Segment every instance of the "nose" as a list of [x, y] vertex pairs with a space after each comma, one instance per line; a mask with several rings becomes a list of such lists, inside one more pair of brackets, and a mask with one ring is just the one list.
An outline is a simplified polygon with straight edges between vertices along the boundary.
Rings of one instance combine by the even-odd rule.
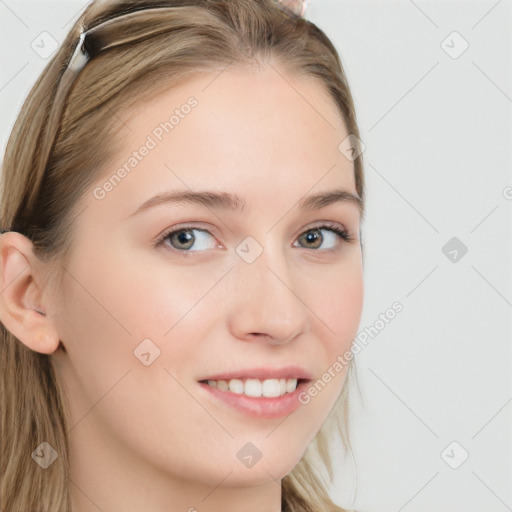
[[253, 263], [247, 263], [242, 258], [238, 260], [231, 277], [233, 285], [229, 305], [228, 323], [230, 331], [234, 337], [243, 340], [254, 340], [260, 338], [273, 345], [289, 343], [306, 330], [309, 322], [308, 309], [301, 296], [300, 283], [300, 277], [290, 272], [290, 266], [283, 251], [275, 251], [272, 255], [269, 250], [265, 250]]

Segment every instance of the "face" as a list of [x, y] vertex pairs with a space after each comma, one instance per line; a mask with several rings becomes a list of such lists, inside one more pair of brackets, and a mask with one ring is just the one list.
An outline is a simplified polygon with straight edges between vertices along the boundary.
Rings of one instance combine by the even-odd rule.
[[[118, 451], [124, 460], [180, 480], [216, 484], [229, 473], [230, 485], [255, 485], [284, 477], [297, 464], [338, 398], [347, 370], [339, 371], [308, 404], [300, 404], [291, 380], [288, 394], [281, 398], [250, 398], [236, 393], [242, 379], [261, 377], [244, 390], [258, 394], [261, 384], [266, 394], [281, 393], [286, 386], [280, 379], [299, 377], [302, 392], [319, 379], [351, 345], [358, 329], [363, 299], [362, 262], [359, 235], [360, 214], [356, 202], [345, 199], [304, 204], [310, 196], [338, 191], [356, 195], [353, 164], [337, 148], [348, 133], [331, 99], [318, 81], [291, 75], [274, 65], [255, 71], [234, 70], [197, 76], [123, 116], [129, 129], [119, 133], [124, 146], [84, 198], [61, 288], [53, 297], [56, 327], [67, 352], [53, 355], [69, 401], [71, 455], [79, 466], [83, 448], [99, 461]], [[213, 389], [200, 380], [236, 380]], [[193, 197], [170, 200], [163, 195], [194, 192]]]

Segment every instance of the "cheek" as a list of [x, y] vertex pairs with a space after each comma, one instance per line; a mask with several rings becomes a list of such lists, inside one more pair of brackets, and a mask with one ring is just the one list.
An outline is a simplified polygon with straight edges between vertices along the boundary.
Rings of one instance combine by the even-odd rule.
[[[319, 319], [317, 324], [318, 349], [323, 350], [325, 365], [323, 374], [317, 376], [318, 380], [313, 382], [310, 388], [303, 395], [301, 401], [304, 405], [305, 424], [309, 421], [310, 425], [309, 434], [312, 438], [329, 413], [337, 402], [345, 380], [347, 376], [347, 361], [342, 358], [350, 349], [355, 338], [359, 327], [363, 305], [364, 292], [362, 267], [357, 257], [350, 264], [346, 263], [331, 271], [318, 273], [316, 281], [315, 293], [308, 287], [308, 306]], [[316, 423], [311, 421], [312, 416], [318, 419]]]
[[195, 266], [185, 267], [168, 263], [149, 269], [138, 269], [135, 265], [131, 266], [131, 271], [126, 273], [125, 286], [130, 292], [132, 297], [128, 298], [120, 293], [120, 301], [124, 306], [119, 312], [136, 338], [151, 338], [168, 340], [174, 336], [177, 331], [191, 325], [197, 328], [210, 323], [220, 314], [211, 303], [212, 298], [218, 291], [216, 287], [228, 270], [215, 266], [205, 267]]
[[326, 328], [326, 338], [336, 340], [330, 350], [348, 349], [357, 333], [362, 312], [364, 290], [362, 269], [360, 265], [352, 265], [327, 273], [319, 277], [317, 281], [317, 293], [309, 293], [310, 300], [308, 304], [312, 310], [322, 321]]
[[178, 264], [166, 260], [164, 255], [155, 259], [143, 259], [131, 249], [118, 250], [109, 253], [107, 249], [98, 256], [93, 254], [80, 260], [71, 271], [74, 279], [69, 279], [67, 296], [64, 306], [67, 318], [73, 318], [84, 327], [92, 328], [91, 337], [109, 338], [102, 341], [122, 349], [121, 340], [126, 338], [131, 347], [145, 338], [158, 339], [172, 335], [173, 329], [184, 321], [189, 322], [200, 309], [201, 301], [224, 275], [227, 270], [216, 267], [202, 272], [199, 266]]

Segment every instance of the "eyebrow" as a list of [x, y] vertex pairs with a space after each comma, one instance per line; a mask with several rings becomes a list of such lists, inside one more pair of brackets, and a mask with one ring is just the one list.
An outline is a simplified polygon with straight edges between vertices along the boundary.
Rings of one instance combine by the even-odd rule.
[[[146, 201], [133, 212], [128, 218], [135, 216], [153, 207], [164, 204], [196, 204], [205, 206], [214, 209], [225, 209], [241, 212], [245, 212], [245, 201], [237, 195], [233, 193], [212, 191], [170, 191], [157, 194]], [[350, 203], [356, 205], [361, 216], [364, 214], [364, 203], [360, 196], [341, 189], [336, 189], [307, 196], [301, 199], [298, 204], [300, 211], [311, 211], [323, 208], [334, 203]]]

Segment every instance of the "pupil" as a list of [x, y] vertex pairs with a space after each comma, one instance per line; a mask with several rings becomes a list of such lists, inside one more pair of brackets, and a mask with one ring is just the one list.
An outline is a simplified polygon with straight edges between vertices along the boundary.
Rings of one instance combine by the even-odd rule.
[[193, 234], [189, 231], [183, 231], [178, 233], [177, 234], [178, 242], [181, 244], [190, 246], [193, 242], [194, 238]]
[[316, 231], [310, 231], [306, 236], [307, 242], [315, 244], [314, 243], [320, 240], [321, 243], [321, 235], [319, 234], [319, 230], [314, 230]]

